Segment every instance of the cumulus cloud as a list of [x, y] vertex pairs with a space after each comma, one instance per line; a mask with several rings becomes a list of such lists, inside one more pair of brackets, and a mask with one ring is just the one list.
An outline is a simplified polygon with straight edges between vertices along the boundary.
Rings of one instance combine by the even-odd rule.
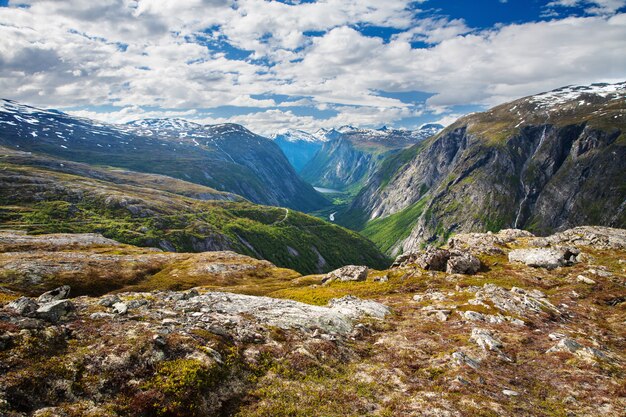
[[[110, 121], [126, 121], [130, 118], [168, 116], [199, 118], [208, 122], [241, 122], [263, 133], [290, 126], [313, 129], [344, 124], [382, 125], [429, 112], [445, 119], [445, 109], [454, 105], [477, 104], [488, 105], [569, 84], [626, 79], [626, 14], [618, 13], [626, 0], [557, 0], [550, 3], [550, 8], [584, 7], [588, 15], [507, 25], [481, 30], [469, 27], [465, 21], [416, 9], [414, 0], [322, 0], [315, 2], [284, 2], [261, 0], [74, 0], [19, 0], [20, 7], [0, 7], [0, 90], [7, 97], [38, 106], [88, 108], [78, 114]], [[432, 93], [425, 109], [379, 93], [422, 92]], [[214, 109], [225, 105], [249, 110], [227, 119], [188, 109]], [[367, 27], [392, 27], [394, 35], [386, 38], [364, 34]], [[295, 107], [334, 111], [335, 116], [300, 116]], [[114, 105], [122, 110], [106, 113], [88, 110], [101, 105]], [[276, 101], [276, 94], [291, 98]], [[427, 45], [416, 49], [415, 41]]]

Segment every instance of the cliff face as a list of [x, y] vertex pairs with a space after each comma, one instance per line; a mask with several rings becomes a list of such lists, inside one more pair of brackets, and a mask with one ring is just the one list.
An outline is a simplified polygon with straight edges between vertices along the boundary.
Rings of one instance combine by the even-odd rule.
[[418, 203], [424, 208], [412, 211], [411, 226], [390, 249], [391, 253], [411, 250], [424, 244], [443, 240], [452, 233], [475, 231], [497, 230], [508, 227], [524, 228], [542, 234], [583, 224], [604, 225], [623, 227], [626, 223], [626, 190], [624, 176], [626, 169], [626, 123], [625, 84], [614, 86], [594, 86], [581, 89], [572, 88], [526, 98], [494, 108], [490, 111], [465, 117], [423, 145], [414, 147], [387, 161], [362, 191], [351, 208], [351, 215], [364, 221], [393, 222]]
[[369, 181], [385, 159], [413, 145], [421, 142], [439, 132], [442, 126], [434, 124], [428, 124], [417, 130], [412, 131], [383, 128], [378, 130], [344, 127], [325, 136], [330, 140], [324, 143], [320, 149], [301, 171], [301, 176], [310, 183], [318, 186], [342, 190], [351, 189], [359, 189]]
[[301, 173], [302, 177], [307, 181], [315, 185], [335, 189], [344, 189], [363, 181], [367, 180], [368, 175], [373, 171], [377, 163], [383, 159], [383, 155], [374, 155], [363, 150], [357, 148], [348, 140], [343, 138], [339, 138], [325, 143], [313, 158], [303, 169]]

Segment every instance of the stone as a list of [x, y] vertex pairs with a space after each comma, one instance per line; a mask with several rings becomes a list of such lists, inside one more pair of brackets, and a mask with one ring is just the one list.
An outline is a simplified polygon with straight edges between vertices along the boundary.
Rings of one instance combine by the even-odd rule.
[[109, 308], [113, 306], [115, 304], [121, 302], [121, 299], [116, 295], [106, 295], [101, 298], [98, 303], [100, 305]]
[[336, 281], [344, 282], [351, 281], [363, 281], [367, 280], [368, 268], [365, 266], [348, 265], [337, 269], [327, 274], [322, 281], [324, 283], [328, 283]]
[[455, 249], [450, 250], [435, 248], [428, 248], [428, 249], [401, 255], [393, 263], [392, 268], [397, 267], [404, 267], [414, 264], [425, 270], [434, 271], [441, 271], [450, 274], [474, 274], [480, 269], [481, 265], [480, 260], [468, 251]]
[[363, 316], [368, 316], [381, 319], [392, 312], [386, 305], [369, 300], [364, 300], [354, 296], [345, 296], [338, 299], [331, 299], [328, 304], [329, 308], [346, 316], [353, 319], [356, 319]]
[[128, 309], [128, 305], [122, 302], [118, 302], [114, 304], [113, 304], [112, 308], [114, 313], [119, 315], [123, 315], [127, 313]]
[[107, 319], [115, 317], [113, 314], [104, 312], [95, 312], [90, 315], [90, 319], [95, 320], [103, 319]]
[[596, 284], [596, 281], [593, 280], [582, 275], [578, 275], [577, 277], [577, 281], [583, 283], [590, 285], [592, 285]]
[[517, 249], [510, 252], [508, 256], [509, 262], [517, 262], [525, 264], [532, 267], [549, 269], [549, 270], [564, 266], [570, 266], [577, 262], [576, 257], [580, 254], [579, 250], [571, 248], [532, 248], [530, 249]]
[[21, 297], [12, 301], [7, 305], [8, 308], [14, 311], [18, 314], [24, 316], [33, 316], [39, 307], [39, 306], [35, 301], [30, 298], [26, 297]]
[[73, 303], [68, 300], [57, 300], [55, 301], [48, 302], [40, 305], [36, 312], [37, 317], [54, 323], [59, 321], [73, 310], [75, 309]]
[[446, 267], [446, 273], [451, 274], [474, 274], [479, 271], [481, 267], [481, 263], [479, 259], [475, 256], [468, 252], [464, 252], [456, 250], [454, 251], [450, 251], [451, 255], [447, 262]]
[[517, 396], [520, 394], [516, 391], [507, 389], [504, 389], [503, 391], [502, 389], [502, 393], [507, 396]]
[[580, 357], [590, 360], [597, 359], [608, 359], [607, 355], [603, 352], [597, 349], [590, 347], [586, 347], [579, 343], [573, 339], [566, 337], [564, 337], [554, 346], [546, 351], [546, 353], [559, 352], [565, 352], [575, 354]]
[[597, 249], [622, 249], [626, 248], [626, 230], [600, 226], [580, 226], [557, 233], [547, 238], [551, 243], [559, 245], [592, 246]]
[[128, 309], [136, 309], [149, 304], [148, 300], [144, 298], [136, 298], [138, 299], [133, 299], [127, 302], [126, 304]]
[[545, 311], [551, 311], [557, 314], [562, 314], [553, 304], [551, 304], [545, 296], [539, 297], [534, 297], [532, 292], [519, 288], [513, 286], [510, 290], [491, 284], [486, 284], [478, 291], [477, 291], [473, 300], [469, 300], [469, 303], [475, 305], [488, 305], [485, 301], [490, 302], [496, 309], [518, 316], [524, 316], [530, 314], [539, 314]]
[[458, 366], [461, 366], [465, 364], [469, 366], [474, 369], [478, 369], [479, 365], [478, 361], [470, 357], [463, 352], [459, 351], [452, 353], [452, 357], [456, 362]]
[[496, 233], [463, 233], [453, 236], [448, 242], [448, 246], [452, 249], [456, 249], [469, 251], [474, 254], [503, 254], [507, 244], [514, 241], [519, 238], [524, 238], [535, 237], [532, 233], [523, 230], [515, 229], [504, 229]]
[[492, 332], [486, 329], [474, 328], [471, 335], [470, 340], [477, 344], [485, 350], [499, 351], [503, 346], [502, 342], [494, 336]]
[[38, 301], [40, 303], [45, 303], [53, 301], [62, 300], [68, 298], [71, 290], [71, 286], [65, 285], [44, 293], [39, 296]]

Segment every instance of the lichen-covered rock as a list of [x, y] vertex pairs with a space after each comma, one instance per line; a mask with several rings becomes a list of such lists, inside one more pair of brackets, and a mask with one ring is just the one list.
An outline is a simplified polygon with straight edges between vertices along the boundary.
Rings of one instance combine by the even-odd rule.
[[535, 236], [527, 231], [516, 229], [504, 229], [496, 233], [462, 233], [454, 236], [447, 242], [450, 248], [469, 251], [474, 254], [503, 254], [507, 244], [513, 242], [519, 238], [527, 238]]
[[539, 268], [553, 269], [564, 266], [569, 266], [577, 262], [576, 256], [581, 252], [576, 249], [570, 248], [533, 248], [529, 249], [517, 249], [510, 252], [508, 256], [510, 262], [520, 262], [532, 267]]
[[590, 347], [586, 347], [579, 343], [573, 339], [566, 337], [564, 337], [554, 346], [546, 351], [546, 353], [559, 352], [565, 352], [575, 354], [585, 359], [608, 359], [607, 355], [601, 351], [597, 349]]
[[41, 294], [38, 298], [38, 303], [45, 303], [53, 301], [62, 300], [68, 298], [71, 290], [71, 286], [65, 285]]
[[580, 226], [557, 233], [548, 237], [547, 240], [555, 245], [592, 246], [597, 249], [626, 249], [626, 230], [608, 227], [598, 226]]
[[328, 283], [336, 281], [344, 282], [349, 281], [363, 281], [367, 279], [368, 269], [366, 266], [348, 265], [332, 271], [326, 275], [322, 282], [324, 283]]
[[551, 304], [542, 292], [535, 290], [527, 291], [521, 288], [513, 287], [509, 290], [493, 284], [486, 284], [475, 293], [474, 299], [469, 300], [469, 303], [475, 305], [484, 305], [486, 300], [500, 311], [519, 316], [527, 316], [530, 314], [538, 314], [542, 312], [556, 314], [562, 314], [552, 303]]
[[21, 297], [13, 301], [8, 304], [7, 307], [15, 312], [20, 315], [27, 316], [33, 316], [39, 307], [39, 306], [35, 301], [30, 298], [26, 297]]
[[452, 250], [454, 251], [450, 251], [450, 256], [447, 262], [446, 267], [446, 273], [451, 274], [475, 274], [479, 270], [481, 266], [481, 262], [477, 257], [470, 253], [456, 250]]
[[470, 340], [477, 344], [485, 350], [499, 351], [503, 346], [502, 342], [494, 336], [492, 332], [488, 330], [479, 328], [473, 328], [471, 335]]
[[68, 300], [57, 300], [55, 301], [48, 302], [40, 305], [36, 312], [37, 317], [54, 323], [60, 320], [72, 311], [75, 307], [73, 303]]
[[458, 366], [467, 365], [474, 369], [478, 369], [479, 367], [479, 361], [470, 357], [466, 354], [465, 353], [460, 351], [457, 351], [452, 354], [452, 357], [455, 361]]
[[421, 251], [404, 254], [397, 257], [391, 268], [405, 267], [414, 264], [425, 270], [438, 271], [444, 271], [450, 274], [474, 274], [480, 269], [481, 265], [480, 260], [469, 252], [464, 250], [458, 250], [456, 249], [450, 250], [435, 248], [431, 248]]
[[369, 300], [365, 300], [352, 296], [345, 296], [345, 297], [330, 300], [328, 304], [329, 308], [352, 319], [357, 319], [360, 317], [368, 316], [382, 319], [392, 312], [386, 305]]

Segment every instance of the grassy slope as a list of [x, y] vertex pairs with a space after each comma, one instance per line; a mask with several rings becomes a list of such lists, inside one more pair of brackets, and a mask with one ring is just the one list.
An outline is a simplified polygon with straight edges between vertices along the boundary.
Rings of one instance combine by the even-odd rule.
[[423, 199], [399, 212], [387, 217], [370, 221], [361, 233], [370, 239], [385, 253], [389, 253], [393, 250], [395, 245], [408, 237], [415, 223], [424, 210], [427, 200]]
[[[161, 190], [154, 181], [142, 183], [142, 176], [137, 174], [134, 184], [117, 184], [64, 172], [59, 172], [50, 167], [15, 164], [5, 157], [0, 166], [0, 221], [3, 227], [21, 227], [35, 233], [76, 232], [97, 232], [122, 242], [143, 246], [156, 246], [165, 241], [178, 251], [196, 251], [220, 249], [231, 249], [244, 254], [270, 260], [277, 265], [292, 268], [304, 273], [325, 271], [350, 263], [366, 264], [379, 268], [385, 267], [388, 261], [371, 242], [353, 232], [298, 212], [281, 208], [262, 206], [244, 202], [203, 201]], [[319, 266], [318, 251], [328, 264]], [[114, 175], [116, 171], [108, 171], [107, 175]]]

